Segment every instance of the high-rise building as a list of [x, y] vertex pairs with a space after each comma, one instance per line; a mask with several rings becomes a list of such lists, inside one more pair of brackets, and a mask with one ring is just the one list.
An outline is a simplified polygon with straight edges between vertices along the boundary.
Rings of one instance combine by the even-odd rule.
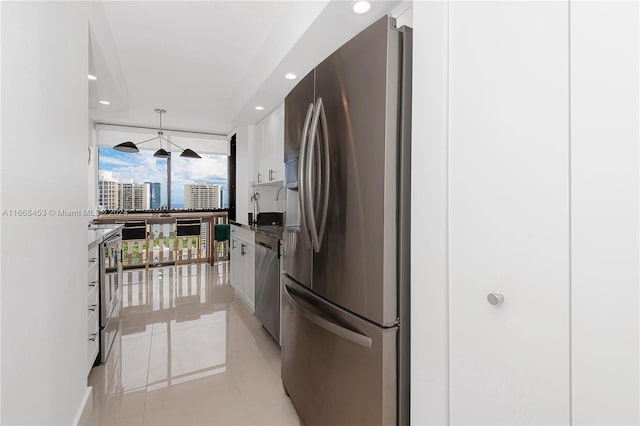
[[99, 173], [98, 186], [98, 205], [100, 209], [114, 210], [119, 208], [119, 187], [118, 180], [113, 178], [111, 172], [106, 171], [102, 171]]
[[214, 184], [198, 183], [196, 184], [188, 184], [184, 185], [184, 207], [187, 209], [216, 209], [221, 207], [221, 186]]
[[158, 182], [145, 182], [145, 184], [148, 184], [150, 190], [149, 195], [150, 201], [149, 199], [149, 204], [151, 209], [158, 209], [162, 207], [161, 198], [161, 184]]
[[129, 182], [123, 183], [119, 183], [119, 189], [118, 193], [119, 197], [119, 209], [124, 210], [148, 210], [150, 207], [150, 196], [149, 198], [150, 186], [148, 183], [134, 183], [131, 179]]

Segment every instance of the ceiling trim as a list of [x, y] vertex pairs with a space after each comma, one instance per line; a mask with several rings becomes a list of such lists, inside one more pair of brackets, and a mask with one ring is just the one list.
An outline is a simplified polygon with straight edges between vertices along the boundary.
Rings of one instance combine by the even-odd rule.
[[[125, 131], [147, 133], [150, 131], [157, 132], [159, 127], [153, 127], [130, 125], [122, 125], [97, 122], [93, 127], [98, 130]], [[205, 139], [211, 139], [212, 135], [215, 139], [226, 140], [227, 138], [227, 134], [212, 133], [195, 131], [191, 131], [177, 130], [163, 127], [161, 131], [169, 133], [172, 135]]]

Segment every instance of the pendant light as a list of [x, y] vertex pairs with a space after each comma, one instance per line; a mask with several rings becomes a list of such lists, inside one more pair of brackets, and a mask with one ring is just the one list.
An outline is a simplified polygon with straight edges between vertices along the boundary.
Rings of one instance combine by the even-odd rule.
[[155, 112], [159, 114], [159, 121], [158, 136], [136, 143], [129, 141], [124, 142], [114, 146], [114, 149], [121, 152], [134, 153], [139, 152], [138, 145], [157, 139], [160, 143], [160, 147], [153, 155], [154, 157], [161, 158], [170, 158], [170, 153], [163, 149], [162, 144], [163, 140], [169, 144], [173, 145], [182, 150], [181, 157], [190, 158], [202, 158], [197, 153], [189, 148], [185, 149], [172, 142], [165, 137], [162, 128], [162, 114], [168, 112], [164, 109], [155, 109]]

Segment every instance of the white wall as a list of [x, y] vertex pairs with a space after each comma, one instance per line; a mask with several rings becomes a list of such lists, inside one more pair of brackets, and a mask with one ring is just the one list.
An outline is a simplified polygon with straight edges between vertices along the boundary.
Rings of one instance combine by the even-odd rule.
[[86, 301], [87, 295], [87, 252], [86, 221], [84, 217], [58, 217], [51, 214], [49, 209], [84, 209], [88, 206], [87, 169], [87, 24], [87, 5], [83, 3], [42, 3], [2, 2], [2, 116], [1, 201], [3, 209], [45, 209], [45, 217], [2, 217], [1, 254], [2, 261], [1, 340], [2, 424], [69, 424], [73, 422], [86, 389], [87, 329]]
[[96, 144], [96, 138], [95, 136], [96, 132], [92, 120], [89, 120], [88, 125], [88, 150], [87, 155], [90, 155], [87, 168], [88, 178], [88, 208], [97, 210], [98, 204], [98, 190], [97, 186], [98, 172], [98, 148]]
[[572, 251], [572, 330], [573, 424], [640, 424], [640, 373], [639, 330], [638, 220], [640, 216], [638, 197], [640, 91], [639, 41], [639, 2], [575, 2], [571, 3], [571, 131]]
[[261, 185], [255, 187], [256, 191], [260, 194], [259, 201], [258, 199], [259, 212], [284, 212], [285, 206], [285, 189], [281, 190], [277, 201], [275, 200], [276, 194], [279, 188], [278, 186]]
[[396, 19], [396, 26], [399, 28], [403, 26], [413, 27], [413, 1], [407, 0], [408, 1], [403, 1], [391, 10], [388, 14]]
[[249, 203], [249, 172], [254, 169], [249, 162], [249, 154], [250, 142], [253, 138], [253, 130], [254, 126], [238, 125], [236, 131], [236, 221], [239, 223], [247, 224], [248, 220], [248, 212], [253, 210]]

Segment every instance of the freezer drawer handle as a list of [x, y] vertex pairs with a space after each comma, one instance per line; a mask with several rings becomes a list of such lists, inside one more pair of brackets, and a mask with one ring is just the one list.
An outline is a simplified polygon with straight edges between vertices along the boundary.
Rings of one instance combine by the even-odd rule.
[[308, 310], [295, 300], [295, 296], [290, 291], [289, 287], [285, 284], [284, 288], [284, 292], [295, 308], [307, 319], [315, 324], [336, 335], [352, 342], [368, 348], [372, 348], [372, 339], [367, 336], [348, 329], [333, 322], [327, 320]]

